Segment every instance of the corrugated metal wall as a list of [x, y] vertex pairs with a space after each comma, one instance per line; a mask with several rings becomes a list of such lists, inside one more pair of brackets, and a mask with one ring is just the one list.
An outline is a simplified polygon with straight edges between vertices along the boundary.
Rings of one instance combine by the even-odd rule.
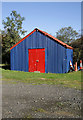
[[19, 44], [11, 50], [11, 70], [23, 71], [27, 71], [28, 73], [28, 49], [37, 48], [45, 48], [45, 72], [48, 73], [48, 72], [53, 73], [64, 73], [68, 72], [69, 68], [69, 63], [70, 59], [72, 62], [72, 56], [73, 50], [69, 49], [67, 49], [55, 41], [50, 39], [51, 38], [47, 37], [41, 33], [37, 31], [35, 32]]
[[74, 50], [70, 49], [65, 50], [67, 51], [67, 73], [69, 71], [70, 67], [70, 59], [73, 65], [73, 51]]

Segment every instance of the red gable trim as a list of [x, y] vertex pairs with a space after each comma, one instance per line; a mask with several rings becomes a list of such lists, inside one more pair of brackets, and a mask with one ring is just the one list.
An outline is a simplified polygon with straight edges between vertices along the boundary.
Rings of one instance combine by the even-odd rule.
[[35, 30], [35, 29], [26, 36], [18, 42], [13, 46], [9, 49], [11, 50], [12, 49], [24, 40], [28, 37], [37, 30]]
[[51, 35], [43, 31], [38, 29], [38, 31], [39, 31], [44, 34], [44, 35], [49, 37], [61, 44], [65, 47], [70, 48], [68, 49], [73, 49], [73, 48], [60, 40], [59, 40]]
[[65, 47], [70, 48], [68, 49], [73, 49], [73, 48], [60, 40], [59, 40], [51, 35], [43, 31], [36, 28], [34, 30], [22, 39], [9, 49], [11, 50], [12, 49], [24, 40], [37, 30], [42, 33], [46, 36], [50, 37], [51, 38], [61, 44]]

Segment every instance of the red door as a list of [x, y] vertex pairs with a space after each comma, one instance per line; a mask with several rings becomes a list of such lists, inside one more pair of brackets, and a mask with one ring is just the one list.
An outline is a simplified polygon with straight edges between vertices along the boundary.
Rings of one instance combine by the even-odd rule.
[[29, 72], [40, 71], [41, 73], [45, 73], [45, 48], [41, 49], [29, 49]]

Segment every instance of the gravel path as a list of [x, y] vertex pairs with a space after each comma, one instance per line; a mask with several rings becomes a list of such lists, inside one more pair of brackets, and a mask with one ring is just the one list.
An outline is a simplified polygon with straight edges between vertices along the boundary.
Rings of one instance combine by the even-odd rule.
[[3, 118], [27, 118], [57, 118], [61, 117], [62, 118], [80, 118], [81, 116], [81, 92], [82, 91], [71, 88], [70, 88], [54, 85], [45, 85], [47, 84], [41, 85], [37, 85], [27, 84], [19, 82], [16, 84], [11, 83], [11, 84], [4, 81], [3, 80], [2, 91], [2, 102], [3, 100], [2, 107], [2, 114]]

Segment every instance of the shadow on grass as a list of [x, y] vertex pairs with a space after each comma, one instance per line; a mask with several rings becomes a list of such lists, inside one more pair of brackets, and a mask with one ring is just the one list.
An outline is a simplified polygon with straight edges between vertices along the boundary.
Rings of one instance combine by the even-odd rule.
[[0, 66], [0, 68], [7, 70], [7, 69], [10, 70], [10, 64], [6, 65], [4, 65]]

